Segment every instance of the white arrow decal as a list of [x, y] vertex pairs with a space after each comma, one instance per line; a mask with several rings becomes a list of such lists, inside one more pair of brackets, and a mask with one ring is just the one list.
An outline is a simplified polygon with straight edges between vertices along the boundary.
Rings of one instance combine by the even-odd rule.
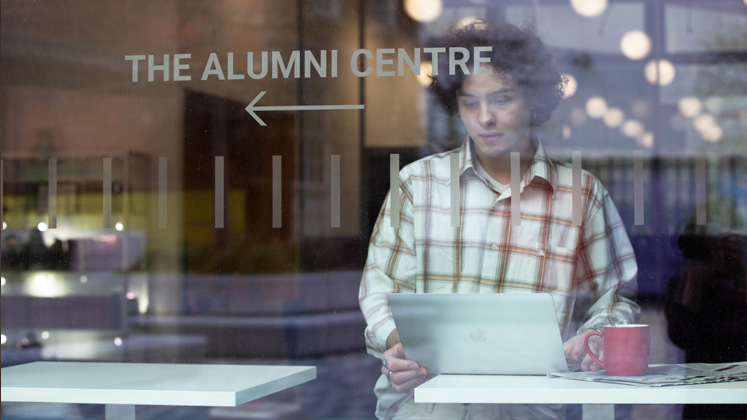
[[296, 106], [258, 106], [254, 105], [265, 95], [266, 91], [261, 91], [245, 109], [261, 126], [266, 126], [266, 124], [263, 120], [259, 118], [255, 111], [287, 111], [310, 110], [357, 110], [364, 109], [364, 105], [318, 105]]

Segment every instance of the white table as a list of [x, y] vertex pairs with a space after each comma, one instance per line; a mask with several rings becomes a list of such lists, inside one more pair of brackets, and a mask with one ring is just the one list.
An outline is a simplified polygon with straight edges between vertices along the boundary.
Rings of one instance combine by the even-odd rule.
[[414, 399], [415, 403], [454, 403], [543, 404], [583, 404], [583, 419], [614, 419], [614, 404], [747, 404], [747, 382], [737, 382], [665, 387], [641, 387], [619, 384], [596, 383], [538, 376], [454, 375], [439, 375], [415, 389]]
[[312, 380], [316, 378], [316, 367], [298, 366], [269, 366], [189, 364], [106, 363], [87, 362], [35, 362], [1, 369], [1, 401], [8, 402], [106, 404], [106, 420], [135, 420], [135, 405], [215, 406], [233, 407]]

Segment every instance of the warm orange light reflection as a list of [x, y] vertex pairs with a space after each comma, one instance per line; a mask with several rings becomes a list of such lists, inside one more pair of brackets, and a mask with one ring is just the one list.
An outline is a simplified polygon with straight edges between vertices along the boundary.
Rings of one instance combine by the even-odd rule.
[[622, 126], [622, 133], [628, 137], [634, 138], [639, 136], [643, 134], [645, 129], [642, 123], [636, 120], [627, 120]]
[[606, 0], [570, 0], [571, 5], [574, 11], [580, 15], [586, 17], [592, 17], [596, 16], [600, 14], [606, 9], [608, 1]]
[[621, 125], [625, 117], [624, 114], [619, 108], [609, 108], [605, 114], [603, 118], [604, 124], [611, 128], [615, 128]]
[[678, 108], [681, 114], [688, 118], [692, 118], [696, 116], [700, 113], [702, 107], [701, 102], [697, 97], [691, 96], [687, 96], [681, 98], [678, 102]]
[[674, 80], [676, 73], [674, 65], [669, 61], [665, 59], [659, 60], [652, 60], [648, 62], [644, 70], [645, 77], [648, 82], [652, 84], [658, 84], [662, 86], [669, 85]]
[[651, 41], [648, 35], [642, 31], [636, 30], [632, 30], [624, 34], [620, 42], [620, 47], [624, 55], [628, 58], [634, 60], [638, 60], [647, 56], [651, 50]]
[[588, 99], [586, 103], [586, 113], [592, 118], [598, 119], [603, 117], [607, 110], [607, 104], [605, 99], [599, 96], [595, 96]]
[[637, 138], [637, 143], [641, 146], [646, 148], [650, 148], [653, 147], [654, 143], [654, 136], [651, 132], [646, 132]]
[[577, 79], [571, 74], [565, 73], [561, 75], [567, 82], [564, 87], [563, 92], [563, 98], [566, 99], [572, 97], [576, 93], [578, 86]]
[[440, 16], [443, 8], [442, 0], [405, 0], [404, 4], [404, 8], [407, 14], [414, 20], [420, 22], [429, 22], [434, 20]]
[[431, 84], [431, 79], [430, 77], [432, 73], [432, 63], [428, 61], [423, 61], [425, 62], [421, 62], [420, 69], [420, 74], [416, 76], [418, 82], [421, 86], [426, 87]]

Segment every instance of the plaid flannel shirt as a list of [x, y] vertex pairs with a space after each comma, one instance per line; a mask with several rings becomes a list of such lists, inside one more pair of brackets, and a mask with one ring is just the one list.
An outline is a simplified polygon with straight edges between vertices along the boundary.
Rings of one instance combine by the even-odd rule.
[[[500, 194], [478, 173], [468, 137], [460, 148], [427, 157], [404, 167], [400, 172], [400, 207], [398, 228], [391, 227], [389, 194], [384, 203], [373, 231], [359, 293], [360, 306], [367, 322], [365, 337], [369, 354], [380, 356], [386, 349], [386, 340], [395, 327], [386, 299], [389, 293], [492, 293], [547, 292], [553, 296], [563, 339], [607, 323], [608, 313], [620, 324], [634, 322], [641, 309], [630, 299], [635, 295], [637, 267], [633, 250], [621, 219], [607, 191], [593, 175], [582, 170], [582, 224], [574, 225], [572, 215], [572, 170], [570, 165], [551, 162], [540, 143], [535, 143], [535, 153], [520, 183], [521, 226], [511, 226], [511, 187]], [[460, 218], [458, 227], [451, 227], [450, 208], [450, 157], [459, 158], [460, 194]]]

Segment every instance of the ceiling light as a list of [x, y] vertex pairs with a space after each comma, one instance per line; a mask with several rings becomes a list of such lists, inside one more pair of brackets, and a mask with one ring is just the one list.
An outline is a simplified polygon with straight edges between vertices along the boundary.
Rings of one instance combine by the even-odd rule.
[[697, 129], [702, 132], [706, 130], [711, 127], [716, 125], [714, 117], [710, 114], [702, 114], [694, 119], [693, 123], [696, 128]]
[[602, 118], [607, 110], [607, 104], [603, 97], [595, 96], [588, 99], [586, 103], [586, 113], [592, 118]]
[[721, 127], [715, 124], [701, 131], [701, 134], [704, 140], [713, 143], [717, 142], [721, 140], [723, 136], [723, 131]]
[[607, 5], [607, 0], [570, 0], [570, 3], [574, 11], [580, 15], [586, 17], [592, 17], [596, 16], [600, 14], [606, 9]]
[[649, 148], [653, 147], [654, 141], [654, 136], [651, 132], [646, 132], [637, 138], [637, 142], [640, 146], [644, 147]]
[[563, 90], [563, 98], [566, 99], [572, 97], [576, 93], [578, 86], [576, 78], [572, 75], [567, 73], [561, 75], [562, 79], [566, 81]]
[[425, 62], [421, 62], [420, 69], [420, 74], [416, 75], [416, 79], [421, 86], [426, 87], [431, 84], [431, 79], [430, 77], [432, 73], [432, 62], [428, 61], [423, 61]]
[[618, 127], [623, 122], [624, 118], [624, 113], [618, 108], [609, 108], [605, 114], [603, 118], [604, 122], [608, 127], [613, 128]]
[[622, 126], [622, 130], [623, 134], [629, 137], [634, 138], [638, 137], [644, 133], [645, 129], [642, 123], [636, 120], [627, 120]]
[[620, 47], [624, 55], [631, 60], [638, 60], [647, 56], [651, 50], [651, 40], [647, 34], [638, 30], [633, 30], [624, 34], [620, 42]]
[[405, 0], [404, 4], [404, 8], [407, 14], [414, 20], [420, 22], [429, 22], [434, 20], [440, 16], [443, 8], [442, 0]]
[[686, 117], [691, 118], [697, 116], [700, 112], [702, 107], [701, 102], [697, 97], [691, 96], [686, 96], [681, 98], [678, 102], [678, 106], [680, 113]]
[[669, 61], [665, 59], [659, 60], [652, 60], [647, 63], [644, 70], [645, 77], [648, 82], [652, 84], [658, 84], [662, 86], [669, 85], [674, 79], [676, 74], [674, 65]]

